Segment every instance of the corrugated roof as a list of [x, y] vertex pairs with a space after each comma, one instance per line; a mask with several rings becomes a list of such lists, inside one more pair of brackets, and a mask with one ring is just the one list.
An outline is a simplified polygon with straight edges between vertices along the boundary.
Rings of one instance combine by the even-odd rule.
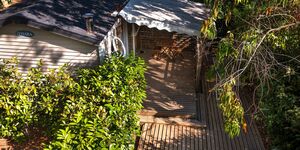
[[[35, 27], [50, 31], [93, 44], [96, 44], [100, 42], [111, 28], [116, 21], [117, 17], [112, 15], [113, 12], [123, 6], [126, 0], [38, 0], [31, 3], [24, 3], [13, 6], [4, 11], [0, 12], [0, 27], [4, 25], [12, 22], [24, 24]], [[85, 21], [83, 15], [86, 13], [94, 13], [94, 29], [95, 33], [93, 34], [86, 32], [86, 26]]]
[[130, 0], [123, 10], [119, 13], [127, 22], [131, 23], [135, 23], [138, 25], [144, 25], [150, 28], [156, 28], [160, 30], [166, 30], [170, 32], [184, 33], [189, 35], [196, 36], [200, 34], [200, 28], [203, 20], [205, 20], [209, 17], [210, 11], [204, 4], [192, 2], [187, 0]]

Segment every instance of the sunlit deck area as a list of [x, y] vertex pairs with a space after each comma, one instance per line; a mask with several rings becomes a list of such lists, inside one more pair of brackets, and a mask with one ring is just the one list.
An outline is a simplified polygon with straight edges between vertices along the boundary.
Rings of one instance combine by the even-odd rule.
[[[141, 123], [141, 129], [142, 133], [138, 140], [137, 145], [137, 150], [152, 150], [156, 149], [169, 150], [263, 150], [265, 149], [260, 136], [256, 125], [254, 121], [251, 121], [250, 116], [246, 114], [247, 128], [247, 133], [241, 132], [240, 136], [231, 139], [224, 131], [224, 123], [222, 117], [218, 108], [216, 99], [214, 95], [210, 95], [207, 99], [201, 99], [203, 103], [201, 104], [205, 105], [205, 113], [206, 117], [205, 119], [207, 127], [197, 127], [189, 125], [182, 125], [159, 123]], [[248, 109], [249, 104], [244, 101], [244, 107]]]
[[141, 56], [146, 61], [147, 69], [146, 75], [147, 85], [147, 97], [144, 103], [144, 108], [141, 113], [143, 115], [148, 115], [162, 117], [173, 117], [194, 118], [196, 115], [196, 102], [195, 85], [194, 51], [183, 51], [182, 53], [183, 55], [178, 57], [175, 61], [168, 61], [164, 59], [158, 60], [154, 58], [156, 51], [154, 50], [146, 50], [137, 55]]
[[[141, 114], [141, 135], [137, 139], [136, 148], [139, 150], [152, 150], [156, 149], [169, 150], [263, 150], [265, 149], [260, 135], [254, 120], [251, 119], [251, 112], [246, 112], [247, 132], [241, 131], [240, 135], [231, 139], [224, 130], [224, 122], [220, 111], [218, 108], [218, 102], [215, 93], [208, 93], [207, 83], [203, 80], [203, 94], [195, 94], [195, 84], [194, 53], [191, 51], [183, 51], [184, 56], [180, 61], [170, 62], [162, 60], [157, 60], [153, 58], [153, 51], [146, 51], [138, 55], [145, 59], [148, 69], [146, 76], [148, 84], [147, 91], [147, 98], [144, 104], [144, 108]], [[246, 111], [250, 109], [250, 100], [246, 97], [242, 97], [242, 103]], [[173, 117], [182, 119], [176, 119]]]

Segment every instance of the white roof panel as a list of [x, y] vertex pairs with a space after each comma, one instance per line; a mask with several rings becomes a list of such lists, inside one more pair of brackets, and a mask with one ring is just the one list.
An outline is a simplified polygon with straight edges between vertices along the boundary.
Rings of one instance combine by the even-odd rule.
[[203, 20], [207, 19], [210, 13], [210, 11], [204, 4], [192, 2], [185, 0], [130, 0], [123, 10], [119, 13], [126, 21], [130, 23], [134, 23], [138, 25], [144, 25], [150, 28], [156, 28], [160, 30], [166, 30], [170, 32], [175, 32], [187, 34], [193, 36], [198, 36], [200, 33], [200, 28]]

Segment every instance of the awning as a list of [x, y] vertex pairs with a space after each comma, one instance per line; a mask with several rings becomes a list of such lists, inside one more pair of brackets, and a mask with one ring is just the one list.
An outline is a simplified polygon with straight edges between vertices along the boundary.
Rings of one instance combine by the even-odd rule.
[[207, 19], [210, 13], [209, 9], [203, 4], [199, 3], [192, 2], [185, 0], [130, 0], [124, 8], [119, 14], [121, 16], [129, 23], [134, 23], [140, 26], [144, 25], [150, 28], [156, 28], [160, 30], [166, 30], [170, 32], [174, 32], [187, 34], [193, 36], [198, 36], [200, 33], [200, 28], [203, 20]]

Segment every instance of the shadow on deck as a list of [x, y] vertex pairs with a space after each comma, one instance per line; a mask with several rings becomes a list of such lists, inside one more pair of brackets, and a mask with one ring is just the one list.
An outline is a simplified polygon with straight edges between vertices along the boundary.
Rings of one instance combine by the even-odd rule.
[[137, 54], [141, 57], [146, 61], [147, 67], [147, 71], [145, 75], [147, 82], [147, 97], [144, 103], [144, 109], [139, 113], [146, 116], [167, 117], [171, 117], [194, 118], [196, 115], [196, 103], [195, 84], [194, 51], [183, 51], [183, 57], [179, 58], [174, 61], [168, 61], [164, 59], [158, 60], [153, 58], [154, 50], [145, 50], [143, 53]]
[[[264, 146], [256, 125], [249, 114], [245, 116], [247, 124], [247, 133], [242, 132], [239, 136], [231, 139], [224, 130], [224, 121], [221, 113], [218, 107], [218, 102], [215, 93], [208, 94], [208, 88], [206, 83], [203, 78], [204, 94], [195, 94], [195, 73], [194, 54], [190, 51], [183, 51], [184, 56], [182, 60], [173, 62], [153, 60], [151, 51], [146, 51], [138, 56], [145, 58], [148, 68], [146, 78], [148, 83], [147, 92], [147, 98], [144, 104], [144, 110], [139, 114], [145, 116], [147, 121], [141, 121], [141, 136], [137, 138], [136, 149], [141, 150], [152, 150], [156, 149], [169, 150], [265, 150]], [[172, 121], [167, 117], [175, 117], [196, 119], [200, 122], [198, 126], [192, 122], [183, 120], [181, 123], [168, 123]], [[246, 111], [251, 105], [247, 97], [242, 97], [242, 103]], [[160, 121], [148, 121], [150, 120], [155, 120], [156, 117], [165, 117], [164, 119], [160, 118], [156, 118]], [[148, 119], [149, 116], [154, 116], [154, 118]]]
[[[141, 126], [141, 130], [142, 132], [138, 142], [138, 150], [152, 149], [175, 150], [264, 150], [264, 147], [256, 125], [254, 121], [251, 121], [250, 115], [246, 115], [247, 127], [247, 133], [244, 133], [242, 130], [240, 135], [232, 139], [225, 133], [224, 128], [224, 124], [222, 116], [219, 109], [218, 110], [217, 101], [215, 95], [211, 94], [207, 99], [202, 99], [202, 103], [205, 107], [205, 111], [206, 117], [207, 127], [197, 127], [177, 125], [173, 125], [153, 123], [143, 123]], [[243, 102], [245, 108], [247, 108], [251, 105], [244, 100]]]
[[[140, 150], [149, 149], [178, 150], [265, 150], [262, 140], [255, 123], [251, 118], [251, 114], [246, 114], [245, 116], [247, 124], [247, 133], [244, 133], [242, 130], [240, 135], [234, 138], [230, 138], [224, 130], [224, 121], [221, 113], [218, 107], [218, 102], [215, 93], [205, 94], [207, 95], [201, 94], [197, 95], [198, 99], [197, 103], [197, 118], [201, 117], [201, 122], [205, 122], [206, 126], [202, 126], [197, 127], [189, 125], [159, 124], [161, 123], [143, 123], [141, 126], [142, 133], [137, 144], [137, 149]], [[250, 105], [251, 98], [247, 97], [243, 95], [241, 98], [243, 106], [247, 111], [250, 108], [251, 104]], [[204, 86], [205, 93], [208, 93], [207, 86]]]

